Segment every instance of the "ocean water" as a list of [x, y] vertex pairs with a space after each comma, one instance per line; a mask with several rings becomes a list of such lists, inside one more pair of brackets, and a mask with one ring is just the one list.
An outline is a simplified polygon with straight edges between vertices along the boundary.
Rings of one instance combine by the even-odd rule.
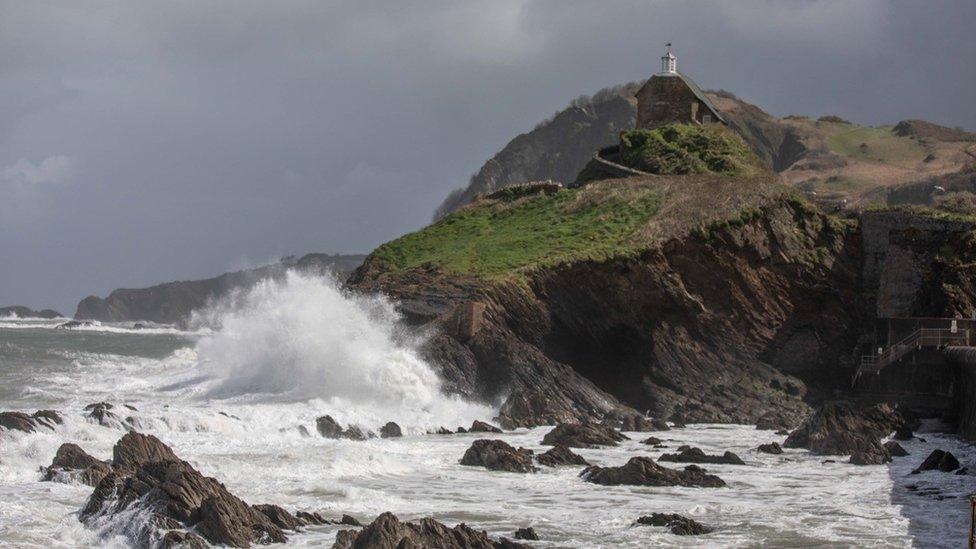
[[[976, 490], [976, 477], [931, 472], [908, 474], [934, 447], [950, 450], [976, 473], [976, 449], [954, 437], [934, 432], [902, 445], [912, 454], [887, 466], [858, 467], [791, 449], [778, 457], [753, 451], [759, 444], [784, 438], [751, 426], [699, 425], [657, 433], [626, 433], [633, 439], [617, 447], [578, 451], [592, 463], [617, 466], [636, 454], [656, 457], [685, 443], [712, 453], [734, 450], [748, 463], [744, 466], [707, 465], [730, 485], [722, 489], [603, 487], [581, 481], [578, 468], [543, 468], [538, 474], [511, 474], [461, 466], [457, 462], [477, 435], [426, 435], [431, 428], [467, 426], [475, 419], [491, 419], [496, 409], [443, 395], [435, 372], [417, 355], [417, 341], [399, 329], [393, 306], [382, 299], [348, 296], [327, 280], [293, 276], [280, 283], [269, 282], [224, 301], [195, 318], [191, 332], [162, 327], [134, 330], [124, 325], [99, 325], [70, 330], [55, 328], [60, 321], [0, 318], [0, 410], [59, 409], [66, 421], [54, 431], [0, 433], [0, 547], [129, 547], [124, 524], [109, 522], [89, 530], [76, 517], [92, 489], [83, 485], [42, 482], [40, 468], [49, 464], [60, 443], [74, 442], [98, 458], [110, 458], [112, 445], [126, 432], [122, 425], [101, 426], [85, 418], [82, 407], [98, 400], [116, 403], [115, 412], [170, 445], [178, 455], [250, 503], [274, 503], [291, 510], [311, 510], [336, 519], [345, 512], [366, 522], [385, 510], [407, 519], [431, 516], [450, 525], [463, 522], [496, 536], [511, 536], [516, 527], [531, 526], [541, 535], [540, 547], [963, 547], [968, 529], [968, 495]], [[391, 419], [404, 427], [406, 437], [360, 442], [301, 436], [300, 425], [315, 434], [314, 419], [324, 414], [374, 430]], [[653, 512], [680, 513], [718, 529], [705, 537], [678, 537], [657, 528], [631, 526], [637, 517]], [[324, 525], [289, 535], [291, 546], [330, 546], [338, 528]], [[512, 445], [545, 451], [540, 442], [548, 427], [497, 434]], [[651, 435], [664, 439], [668, 449], [653, 449], [637, 441]]]

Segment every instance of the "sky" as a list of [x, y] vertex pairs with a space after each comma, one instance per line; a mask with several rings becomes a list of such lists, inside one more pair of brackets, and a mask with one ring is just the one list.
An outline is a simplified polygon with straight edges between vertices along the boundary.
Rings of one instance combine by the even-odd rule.
[[303, 1], [0, 1], [0, 303], [56, 308], [70, 315], [81, 298], [118, 288], [205, 277], [262, 264], [288, 254], [361, 252], [428, 223], [436, 206], [507, 142], [580, 96], [610, 85], [645, 78], [657, 70], [664, 43], [672, 41], [680, 68], [705, 88], [724, 88], [774, 114], [835, 115], [872, 126], [916, 117], [976, 131], [976, 110], [971, 105], [976, 85], [976, 1], [651, 1], [500, 0], [439, 2]]

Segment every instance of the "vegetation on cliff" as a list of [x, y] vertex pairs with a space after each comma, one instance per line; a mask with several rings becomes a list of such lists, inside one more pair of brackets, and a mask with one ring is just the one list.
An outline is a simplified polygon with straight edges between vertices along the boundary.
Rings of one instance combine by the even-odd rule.
[[652, 129], [636, 129], [621, 133], [620, 141], [620, 159], [624, 165], [649, 173], [666, 175], [673, 174], [698, 174], [711, 172], [730, 176], [747, 174], [761, 169], [758, 159], [739, 138], [723, 127], [680, 124], [671, 124]]

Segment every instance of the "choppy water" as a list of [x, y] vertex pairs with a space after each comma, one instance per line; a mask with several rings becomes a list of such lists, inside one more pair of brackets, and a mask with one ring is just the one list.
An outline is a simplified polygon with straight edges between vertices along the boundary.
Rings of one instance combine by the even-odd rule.
[[[543, 539], [537, 547], [755, 547], [964, 547], [969, 493], [976, 490], [975, 477], [930, 472], [908, 475], [933, 447], [951, 450], [966, 466], [976, 461], [975, 449], [951, 436], [935, 434], [904, 444], [912, 455], [888, 466], [856, 467], [789, 449], [782, 457], [756, 453], [755, 446], [783, 438], [748, 426], [696, 425], [653, 435], [666, 440], [669, 450], [653, 449], [636, 442], [649, 434], [629, 433], [633, 440], [615, 448], [578, 451], [594, 464], [618, 465], [635, 455], [657, 455], [688, 443], [714, 454], [731, 449], [746, 460], [747, 466], [707, 466], [730, 484], [720, 489], [603, 487], [581, 481], [577, 468], [546, 469], [529, 476], [459, 466], [458, 460], [477, 435], [425, 436], [427, 429], [470, 424], [473, 419], [489, 419], [495, 410], [441, 395], [436, 376], [414, 351], [415, 343], [399, 332], [389, 303], [346, 296], [324, 281], [293, 277], [283, 284], [266, 284], [211, 311], [198, 320], [214, 328], [189, 333], [169, 329], [131, 330], [121, 326], [98, 326], [80, 330], [55, 330], [56, 321], [0, 319], [0, 410], [58, 409], [67, 421], [54, 432], [0, 433], [0, 545], [19, 547], [126, 547], [129, 542], [112, 525], [95, 532], [77, 522], [77, 512], [92, 491], [88, 486], [41, 482], [39, 467], [49, 464], [59, 444], [73, 441], [98, 458], [108, 458], [124, 428], [99, 426], [83, 418], [82, 407], [95, 401], [127, 403], [138, 410], [116, 410], [171, 446], [179, 455], [250, 503], [275, 503], [291, 510], [315, 510], [334, 518], [346, 512], [366, 521], [387, 510], [407, 519], [431, 516], [450, 524], [462, 521], [495, 535], [511, 536], [516, 527], [533, 526]], [[375, 430], [389, 419], [399, 422], [408, 433], [404, 438], [355, 442], [301, 437], [300, 424], [314, 433], [314, 419], [327, 412], [343, 424], [358, 423]], [[630, 526], [638, 516], [653, 512], [679, 512], [719, 529], [709, 536], [681, 538], [655, 528]], [[330, 546], [337, 528], [323, 525], [289, 537], [291, 545]], [[548, 427], [497, 435], [513, 445], [545, 450], [539, 443]]]

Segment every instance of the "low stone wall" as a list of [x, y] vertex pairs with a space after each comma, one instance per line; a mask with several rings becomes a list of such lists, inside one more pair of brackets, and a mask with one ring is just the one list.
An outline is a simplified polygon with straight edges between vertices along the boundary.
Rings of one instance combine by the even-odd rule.
[[614, 146], [606, 147], [597, 151], [581, 173], [586, 173], [588, 177], [585, 181], [578, 180], [571, 186], [578, 187], [583, 186], [592, 181], [608, 179], [615, 179], [639, 176], [653, 176], [654, 174], [631, 168], [615, 162], [619, 154], [619, 146]]
[[958, 433], [967, 440], [976, 441], [976, 347], [948, 347], [944, 352], [949, 361], [955, 366], [956, 371], [955, 394], [953, 400], [953, 407], [958, 427]]

